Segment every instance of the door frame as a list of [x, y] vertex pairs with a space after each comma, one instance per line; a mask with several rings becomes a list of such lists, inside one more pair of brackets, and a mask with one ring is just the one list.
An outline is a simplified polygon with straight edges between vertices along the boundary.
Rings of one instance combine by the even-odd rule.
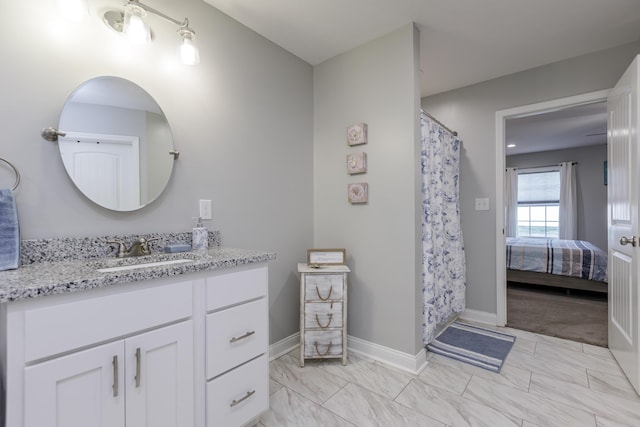
[[505, 140], [505, 127], [507, 119], [518, 118], [549, 112], [570, 107], [604, 101], [606, 102], [610, 89], [607, 89], [568, 97], [496, 111], [495, 125], [496, 176], [496, 257], [496, 326], [505, 326], [507, 319], [506, 313], [507, 309], [506, 284], [506, 262], [504, 228], [505, 213], [503, 208], [504, 204], [504, 173], [506, 165]]

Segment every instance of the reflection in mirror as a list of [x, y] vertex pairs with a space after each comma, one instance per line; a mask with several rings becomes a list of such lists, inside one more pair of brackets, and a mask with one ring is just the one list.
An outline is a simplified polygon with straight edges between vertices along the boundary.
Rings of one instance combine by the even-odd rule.
[[174, 148], [170, 126], [160, 107], [146, 91], [132, 82], [116, 77], [98, 77], [83, 83], [67, 99], [60, 118], [59, 129], [67, 134], [58, 138], [59, 149], [66, 171], [77, 187], [86, 197], [101, 206], [118, 211], [130, 211], [139, 209], [156, 199], [162, 193], [170, 178], [175, 156], [169, 154]]

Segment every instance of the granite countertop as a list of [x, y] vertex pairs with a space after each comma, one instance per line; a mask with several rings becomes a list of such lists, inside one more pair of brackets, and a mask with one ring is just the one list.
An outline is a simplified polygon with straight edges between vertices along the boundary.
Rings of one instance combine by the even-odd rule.
[[[96, 288], [101, 288], [116, 284], [140, 281], [150, 279], [237, 266], [268, 261], [275, 259], [276, 253], [262, 251], [215, 247], [205, 251], [194, 251], [178, 253], [159, 253], [141, 257], [127, 258], [103, 258], [87, 260], [44, 262], [24, 265], [18, 269], [0, 272], [0, 303], [16, 301], [56, 294], [74, 292]], [[132, 264], [158, 262], [188, 258], [188, 262], [156, 266], [151, 266], [111, 272], [101, 272], [97, 269], [122, 266]]]

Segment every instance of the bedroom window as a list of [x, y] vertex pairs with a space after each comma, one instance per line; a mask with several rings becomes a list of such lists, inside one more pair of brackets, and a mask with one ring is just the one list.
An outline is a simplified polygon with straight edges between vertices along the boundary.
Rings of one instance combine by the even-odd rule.
[[559, 210], [560, 188], [560, 170], [554, 169], [541, 171], [532, 172], [524, 170], [518, 173], [518, 185], [517, 236], [526, 237], [559, 238]]

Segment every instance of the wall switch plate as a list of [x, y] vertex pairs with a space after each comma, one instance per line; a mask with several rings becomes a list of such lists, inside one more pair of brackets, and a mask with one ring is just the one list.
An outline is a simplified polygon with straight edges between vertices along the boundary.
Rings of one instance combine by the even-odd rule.
[[475, 201], [475, 210], [479, 211], [480, 210], [489, 210], [489, 198], [476, 198]]
[[203, 220], [211, 220], [212, 218], [212, 204], [211, 200], [206, 200], [202, 199], [200, 200], [199, 201], [199, 217]]

